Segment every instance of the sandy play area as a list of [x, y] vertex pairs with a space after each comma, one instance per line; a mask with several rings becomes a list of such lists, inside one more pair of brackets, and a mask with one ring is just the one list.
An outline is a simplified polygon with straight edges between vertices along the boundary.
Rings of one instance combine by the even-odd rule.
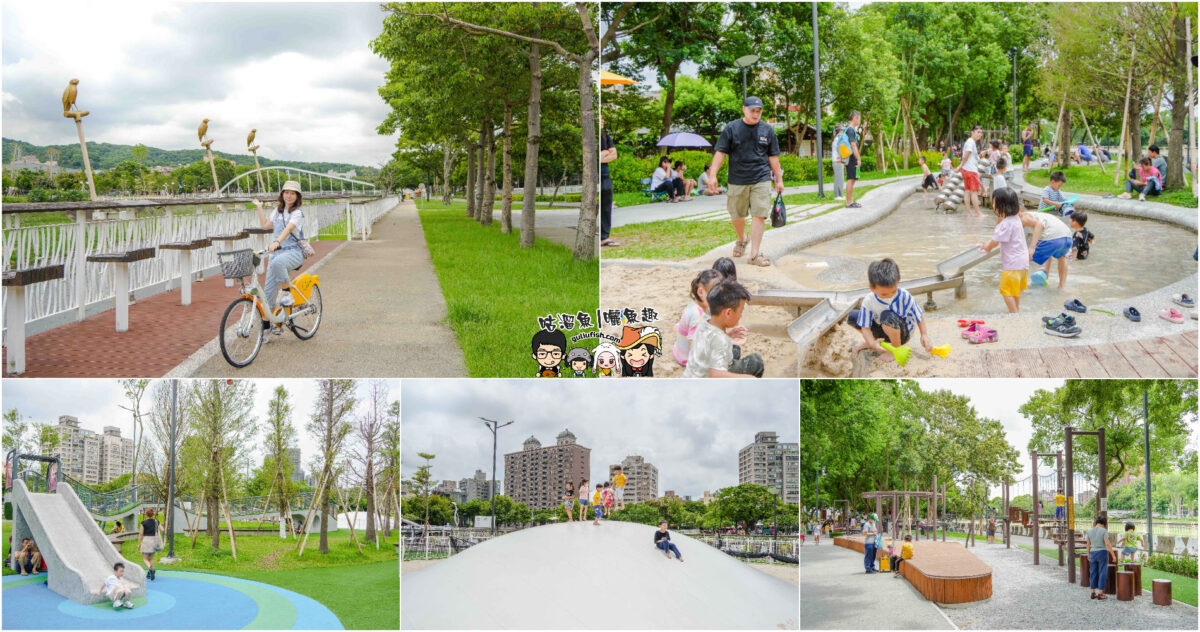
[[[671, 353], [677, 336], [675, 326], [690, 298], [690, 283], [698, 271], [669, 266], [644, 267], [640, 266], [606, 265], [602, 267], [602, 309], [615, 309], [651, 307], [658, 312], [660, 320], [650, 324], [660, 329], [663, 340], [662, 355], [655, 359], [654, 376], [682, 377], [684, 368], [677, 363]], [[765, 365], [765, 377], [797, 377], [796, 346], [787, 335], [786, 327], [795, 317], [789, 310], [780, 307], [758, 306], [751, 303], [745, 309], [741, 324], [748, 329], [747, 343], [742, 353], [758, 353], [763, 357]], [[761, 284], [749, 279], [740, 279], [751, 293], [756, 292]], [[604, 333], [617, 336], [621, 333], [618, 329], [606, 327]]]

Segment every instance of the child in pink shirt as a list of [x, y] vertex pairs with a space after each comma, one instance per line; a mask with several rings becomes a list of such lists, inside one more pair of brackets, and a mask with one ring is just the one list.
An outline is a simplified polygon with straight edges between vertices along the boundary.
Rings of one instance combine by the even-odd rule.
[[721, 273], [713, 269], [707, 269], [700, 272], [691, 283], [691, 295], [693, 300], [685, 307], [680, 320], [675, 328], [678, 335], [672, 350], [673, 356], [680, 365], [686, 367], [690, 346], [690, 342], [700, 324], [708, 319], [708, 306], [706, 299], [708, 291], [725, 278]]
[[1019, 313], [1019, 305], [1021, 292], [1028, 287], [1029, 253], [1020, 212], [1020, 206], [1016, 193], [1006, 187], [993, 192], [993, 203], [997, 218], [997, 222], [992, 239], [981, 245], [980, 249], [985, 252], [989, 252], [999, 245], [1001, 249], [1002, 271], [999, 291], [1010, 313]]

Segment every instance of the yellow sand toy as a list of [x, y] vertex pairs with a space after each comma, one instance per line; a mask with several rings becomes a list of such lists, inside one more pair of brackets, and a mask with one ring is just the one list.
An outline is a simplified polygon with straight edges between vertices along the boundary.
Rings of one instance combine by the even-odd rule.
[[949, 344], [938, 346], [931, 348], [930, 353], [939, 357], [944, 358], [948, 357], [951, 350], [951, 345]]
[[901, 366], [905, 366], [911, 355], [911, 349], [904, 346], [896, 347], [887, 342], [881, 341], [880, 346], [886, 350], [891, 352], [897, 363]]

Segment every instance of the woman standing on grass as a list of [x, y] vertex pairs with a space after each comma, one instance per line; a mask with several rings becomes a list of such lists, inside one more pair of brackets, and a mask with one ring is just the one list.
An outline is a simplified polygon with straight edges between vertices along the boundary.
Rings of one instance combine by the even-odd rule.
[[160, 524], [155, 518], [155, 510], [148, 507], [145, 511], [145, 518], [141, 523], [138, 541], [138, 549], [142, 556], [147, 569], [147, 577], [151, 580], [155, 580], [154, 559], [154, 554], [162, 549], [162, 542], [160, 534]]
[[1028, 171], [1031, 158], [1033, 157], [1033, 143], [1034, 133], [1032, 129], [1032, 122], [1026, 124], [1026, 126], [1022, 133], [1022, 141], [1023, 169]]

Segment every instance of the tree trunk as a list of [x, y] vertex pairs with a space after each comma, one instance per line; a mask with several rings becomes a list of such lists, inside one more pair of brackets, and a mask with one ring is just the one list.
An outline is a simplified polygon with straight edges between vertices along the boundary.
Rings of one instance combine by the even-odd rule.
[[220, 512], [219, 499], [213, 496], [220, 496], [214, 493], [208, 499], [208, 516], [206, 525], [208, 534], [210, 537], [210, 547], [215, 551], [219, 550], [220, 532], [219, 526], [220, 518]]
[[483, 191], [484, 202], [481, 208], [481, 215], [480, 222], [484, 227], [492, 224], [494, 214], [496, 185], [495, 176], [495, 144], [494, 123], [490, 117], [486, 122], [487, 131], [486, 146], [487, 157], [485, 162], [486, 168]]
[[1057, 142], [1059, 155], [1058, 156], [1057, 164], [1063, 167], [1070, 166], [1071, 139], [1072, 135], [1071, 124], [1071, 110], [1066, 108], [1063, 112]]
[[1184, 188], [1183, 170], [1184, 156], [1183, 132], [1189, 105], [1192, 101], [1189, 89], [1186, 64], [1191, 62], [1186, 56], [1187, 38], [1191, 36], [1185, 29], [1185, 18], [1176, 10], [1173, 19], [1173, 32], [1175, 39], [1175, 59], [1171, 71], [1173, 94], [1171, 114], [1171, 127], [1168, 138], [1166, 183], [1173, 188]]
[[443, 175], [442, 179], [443, 183], [443, 205], [448, 206], [452, 201], [452, 193], [449, 184], [451, 180], [453, 167], [453, 156], [450, 144], [448, 143], [443, 146]]
[[320, 502], [319, 552], [323, 554], [329, 554], [328, 537], [328, 522], [329, 514], [328, 491], [333, 485], [332, 480], [332, 473], [327, 463], [324, 475], [326, 482], [323, 489], [318, 490], [320, 496], [314, 497], [314, 502]]
[[1139, 98], [1132, 96], [1130, 102], [1129, 147], [1129, 155], [1132, 161], [1136, 162], [1143, 155], [1143, 149], [1141, 135], [1141, 115], [1143, 104]]
[[589, 18], [585, 6], [579, 3], [579, 9], [584, 29], [588, 34], [590, 44], [588, 53], [584, 55], [579, 67], [579, 77], [578, 86], [580, 94], [583, 168], [583, 176], [581, 192], [581, 202], [574, 253], [575, 259], [584, 260], [596, 258], [598, 247], [598, 233], [597, 218], [598, 214], [597, 183], [599, 179], [598, 144], [593, 100], [592, 63], [599, 55], [599, 44], [590, 28]]
[[530, 90], [528, 110], [526, 156], [523, 181], [522, 220], [520, 232], [520, 247], [531, 248], [535, 242], [535, 218], [536, 188], [538, 181], [538, 156], [541, 134], [540, 114], [542, 73], [540, 62], [540, 45], [531, 43], [528, 55], [530, 71]]
[[511, 141], [512, 133], [512, 106], [506, 102], [504, 112], [503, 153], [502, 163], [503, 167], [502, 202], [501, 233], [508, 234], [512, 232], [512, 198], [513, 194], [512, 173], [512, 145]]
[[[366, 542], [374, 544], [377, 540], [376, 533], [375, 506], [375, 499], [374, 476], [372, 460], [373, 456], [369, 456], [366, 465], [366, 470], [364, 478], [365, 490], [364, 490], [367, 500], [367, 504], [366, 508], [367, 514], [364, 538]], [[357, 507], [353, 508], [357, 511]]]
[[[673, 109], [673, 105], [675, 96], [676, 76], [682, 61], [679, 61], [665, 69], [664, 74], [667, 81], [667, 90], [664, 96], [664, 108], [660, 138], [669, 134], [672, 121]], [[589, 80], [589, 89], [591, 84]]]
[[475, 180], [476, 146], [473, 144], [468, 144], [467, 155], [466, 194], [466, 215], [473, 218], [475, 215]]
[[476, 221], [482, 222], [484, 198], [486, 190], [486, 175], [487, 165], [488, 137], [491, 131], [490, 121], [485, 118], [480, 124], [479, 141], [478, 145], [480, 153], [477, 160], [477, 165], [478, 173], [476, 177], [476, 204], [474, 217]]

